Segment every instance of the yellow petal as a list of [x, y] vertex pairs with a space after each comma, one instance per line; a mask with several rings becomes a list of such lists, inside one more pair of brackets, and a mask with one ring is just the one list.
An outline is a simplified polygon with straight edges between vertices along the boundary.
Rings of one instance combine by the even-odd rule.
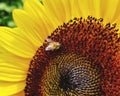
[[64, 23], [65, 22], [69, 22], [67, 21], [75, 17], [75, 13], [74, 6], [75, 8], [74, 4], [75, 6], [75, 1], [73, 0], [54, 0], [56, 1], [48, 0], [44, 0], [43, 2], [43, 6], [44, 5], [46, 9], [46, 13], [47, 11], [49, 16], [50, 14], [51, 19], [55, 20], [56, 22], [56, 18], [59, 23], [58, 24], [60, 25]]
[[22, 71], [23, 70], [14, 69], [14, 66], [13, 68], [9, 66], [4, 66], [8, 64], [4, 63], [1, 63], [3, 64], [0, 64], [0, 80], [9, 81], [18, 81], [25, 80], [26, 76], [27, 76], [26, 72]]
[[25, 85], [25, 81], [17, 82], [10, 82], [0, 81], [0, 96], [10, 96], [17, 93], [22, 92], [20, 91], [24, 90]]
[[[74, 18], [77, 17], [77, 14], [76, 14], [76, 9], [75, 9], [75, 6], [76, 6], [76, 1], [75, 0], [61, 0], [64, 8], [64, 10], [66, 12], [62, 13], [62, 11], [59, 11], [59, 9], [58, 9], [58, 15], [64, 14], [65, 17], [64, 17], [65, 18], [65, 21], [64, 22], [68, 22], [69, 20]], [[58, 1], [59, 6], [61, 6]], [[53, 2], [53, 3], [55, 3]], [[57, 7], [57, 6], [56, 7]], [[61, 13], [60, 13], [61, 12]]]
[[9, 51], [3, 50], [5, 51], [1, 51], [0, 58], [0, 80], [9, 81], [13, 82], [14, 81], [18, 81], [25, 80], [25, 79], [27, 75], [27, 70], [28, 70], [31, 59], [20, 57], [10, 53]]
[[43, 25], [40, 26], [41, 21], [37, 21], [37, 22], [33, 20], [33, 17], [29, 16], [30, 15], [25, 12], [26, 11], [18, 10], [14, 10], [13, 12], [13, 16], [16, 24], [17, 26], [28, 34], [32, 41], [32, 42], [38, 46], [42, 45], [42, 44], [45, 39], [45, 37], [46, 39], [48, 35], [45, 30], [48, 29]]
[[25, 96], [25, 95], [24, 91], [22, 91], [16, 94], [10, 96]]
[[75, 4], [77, 12], [80, 17], [83, 16], [81, 17], [85, 18], [89, 16], [91, 16], [99, 18], [100, 16], [100, 0], [76, 0], [76, 6]]
[[54, 16], [50, 18], [53, 19], [51, 18], [55, 19], [53, 18], [57, 19], [60, 23], [63, 23], [65, 20], [65, 13], [66, 15], [65, 11], [64, 7], [65, 8], [63, 5], [63, 0], [54, 0], [54, 2], [51, 0], [44, 0], [43, 3], [46, 9], [47, 10], [49, 10], [46, 12], [49, 12]]
[[[120, 2], [120, 0], [101, 0], [101, 16], [103, 17], [105, 22], [113, 22], [115, 18], [114, 19], [114, 14], [115, 14]], [[120, 12], [116, 13], [119, 14], [119, 13]], [[115, 17], [116, 17], [116, 16], [115, 15]]]
[[[24, 4], [24, 8], [25, 12], [26, 12], [31, 16], [34, 21], [39, 23], [39, 27], [41, 31], [38, 32], [42, 37], [44, 33], [48, 35], [50, 35], [52, 31], [56, 29], [55, 28], [59, 25], [57, 23], [59, 22], [56, 22], [57, 20], [56, 21], [54, 17], [54, 21], [52, 18], [45, 8], [46, 7], [42, 5], [39, 1], [40, 0], [26, 0]], [[40, 32], [42, 33], [39, 33]]]
[[[114, 21], [119, 18], [120, 18], [120, 7], [119, 3], [120, 5], [120, 0], [118, 0], [118, 3], [116, 5], [116, 9], [113, 15], [113, 17], [112, 21]], [[120, 24], [120, 23], [119, 22], [119, 24]]]
[[0, 27], [0, 36], [1, 34], [0, 39], [0, 43], [1, 47], [2, 47], [8, 51], [18, 56], [25, 57], [25, 58], [29, 58], [33, 57], [34, 54], [36, 50], [34, 49], [32, 44], [27, 41], [26, 36], [23, 34], [21, 33], [24, 33], [18, 30], [16, 31], [13, 29], [8, 28], [4, 27]]
[[0, 56], [0, 65], [2, 65], [2, 63], [7, 63], [5, 64], [7, 65], [4, 64], [4, 66], [9, 66], [16, 68], [21, 70], [26, 71], [28, 67], [31, 60], [31, 59], [24, 58], [11, 54], [7, 51], [4, 51], [7, 53], [1, 53]]

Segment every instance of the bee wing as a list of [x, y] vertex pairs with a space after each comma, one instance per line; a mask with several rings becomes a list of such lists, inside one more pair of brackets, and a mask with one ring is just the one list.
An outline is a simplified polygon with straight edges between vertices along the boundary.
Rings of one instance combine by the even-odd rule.
[[48, 38], [45, 40], [49, 43], [55, 42], [51, 39], [49, 38]]
[[54, 49], [52, 47], [48, 45], [45, 49], [45, 51], [50, 51]]

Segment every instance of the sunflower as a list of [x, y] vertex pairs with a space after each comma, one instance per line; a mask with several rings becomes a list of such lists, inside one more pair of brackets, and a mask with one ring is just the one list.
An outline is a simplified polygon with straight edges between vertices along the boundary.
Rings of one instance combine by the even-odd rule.
[[43, 5], [37, 0], [25, 0], [23, 9], [15, 9], [13, 12], [13, 17], [15, 22], [17, 26], [16, 28], [0, 27], [0, 96], [63, 96], [119, 96], [120, 92], [120, 40], [119, 36], [120, 20], [120, 12], [119, 14], [120, 6], [119, 7], [120, 0], [53, 0], [43, 0]]

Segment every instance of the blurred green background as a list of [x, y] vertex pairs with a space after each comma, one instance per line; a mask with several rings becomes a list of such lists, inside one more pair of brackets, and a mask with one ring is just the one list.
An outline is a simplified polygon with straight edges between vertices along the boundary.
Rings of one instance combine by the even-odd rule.
[[[0, 26], [6, 26], [11, 27], [15, 27], [15, 26], [12, 16], [12, 10], [18, 8], [16, 9], [20, 8], [18, 9], [22, 8], [24, 0], [0, 0]], [[42, 0], [39, 1], [42, 2]]]

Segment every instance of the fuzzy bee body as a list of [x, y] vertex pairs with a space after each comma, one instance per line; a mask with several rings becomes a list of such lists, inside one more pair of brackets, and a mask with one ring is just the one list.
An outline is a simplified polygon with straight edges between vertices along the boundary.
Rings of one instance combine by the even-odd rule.
[[47, 51], [53, 51], [59, 49], [61, 45], [59, 42], [56, 42], [52, 40], [47, 38], [46, 41], [48, 42], [48, 46], [44, 49]]

